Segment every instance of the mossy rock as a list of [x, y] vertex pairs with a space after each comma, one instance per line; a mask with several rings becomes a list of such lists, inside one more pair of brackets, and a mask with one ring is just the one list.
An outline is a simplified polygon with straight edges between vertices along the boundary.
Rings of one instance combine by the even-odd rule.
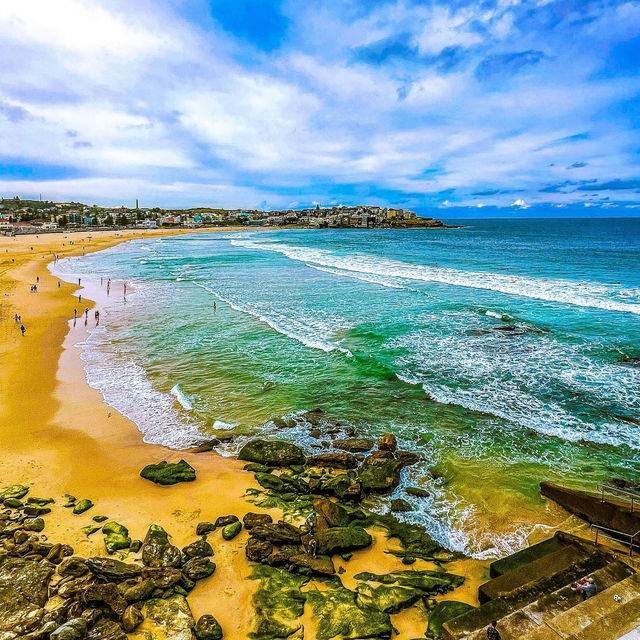
[[197, 640], [222, 640], [223, 636], [222, 628], [213, 615], [203, 615], [198, 620], [194, 629]]
[[413, 510], [412, 504], [407, 501], [401, 498], [397, 498], [392, 500], [390, 504], [390, 510], [393, 512], [408, 512]]
[[375, 574], [368, 572], [357, 573], [354, 577], [358, 580], [372, 582], [376, 582], [387, 585], [394, 584], [399, 586], [412, 588], [421, 590], [425, 595], [445, 593], [461, 585], [464, 581], [464, 577], [449, 573], [426, 570], [422, 571], [406, 570], [402, 570], [385, 574]]
[[223, 539], [228, 541], [233, 539], [239, 534], [242, 529], [242, 522], [237, 521], [225, 526], [222, 530], [222, 535]]
[[23, 502], [19, 499], [15, 498], [7, 498], [3, 501], [4, 506], [15, 509], [21, 509], [25, 506]]
[[252, 631], [247, 636], [255, 640], [269, 640], [289, 637], [301, 630], [302, 625], [299, 619], [303, 614], [306, 595], [299, 590], [309, 581], [308, 577], [290, 573], [282, 569], [263, 565], [256, 565], [249, 579], [260, 581], [252, 600], [255, 612]]
[[240, 460], [268, 465], [281, 466], [300, 465], [305, 463], [305, 458], [304, 451], [296, 445], [282, 440], [274, 440], [254, 439], [245, 444], [239, 452], [238, 457]]
[[404, 489], [405, 493], [411, 496], [421, 498], [426, 498], [430, 496], [430, 492], [422, 488], [413, 486], [409, 486]]
[[383, 639], [389, 639], [393, 631], [389, 615], [376, 608], [362, 605], [357, 602], [357, 594], [343, 587], [336, 577], [330, 584], [329, 588], [321, 590], [314, 589], [307, 592], [307, 599], [318, 622], [316, 640], [331, 640], [335, 638], [354, 639], [370, 638]]
[[213, 547], [204, 539], [200, 539], [192, 543], [191, 543], [183, 548], [182, 551], [188, 558], [203, 557], [210, 557], [214, 555]]
[[35, 505], [28, 504], [23, 507], [23, 514], [30, 516], [40, 516], [45, 515], [51, 512], [51, 509], [48, 507], [42, 507]]
[[429, 614], [429, 619], [426, 637], [432, 640], [438, 640], [442, 635], [444, 623], [465, 613], [474, 607], [466, 603], [455, 601], [439, 601]]
[[257, 482], [264, 488], [271, 491], [282, 492], [285, 488], [285, 484], [281, 478], [270, 473], [256, 473], [255, 476]]
[[94, 506], [93, 502], [89, 499], [84, 499], [75, 503], [73, 510], [73, 514], [78, 515], [82, 514], [90, 509]]
[[145, 630], [149, 631], [151, 638], [164, 638], [174, 640], [192, 640], [195, 621], [186, 598], [182, 595], [176, 594], [164, 599], [153, 599], [146, 601], [142, 609]]
[[354, 526], [345, 527], [334, 527], [317, 531], [315, 537], [317, 544], [318, 552], [330, 555], [334, 553], [338, 553], [347, 552], [368, 547], [372, 544], [372, 537], [366, 530], [359, 526]]
[[198, 557], [191, 559], [185, 563], [182, 569], [184, 574], [191, 580], [196, 581], [209, 577], [215, 572], [216, 564], [212, 562], [207, 558]]
[[128, 534], [128, 529], [122, 525], [114, 521], [109, 521], [102, 528], [106, 550], [110, 554], [112, 554], [119, 550], [128, 549], [131, 544], [131, 539]]
[[357, 603], [362, 606], [372, 607], [386, 613], [393, 614], [411, 606], [423, 597], [423, 592], [418, 589], [400, 586], [389, 586], [381, 585], [377, 587], [362, 583], [357, 586]]
[[101, 530], [101, 527], [88, 525], [81, 528], [84, 534], [88, 537], [92, 535]]
[[8, 498], [14, 498], [19, 500], [26, 496], [29, 491], [29, 487], [22, 485], [16, 484], [14, 485], [10, 485], [4, 488], [0, 492], [0, 501], [4, 501]]
[[34, 504], [38, 506], [46, 506], [55, 503], [55, 500], [52, 498], [43, 498], [34, 496], [27, 499], [27, 504]]
[[165, 486], [172, 485], [182, 482], [187, 482], [194, 481], [196, 477], [195, 469], [184, 460], [182, 459], [176, 463], [170, 463], [165, 461], [155, 464], [150, 464], [144, 467], [140, 472], [140, 476], [157, 484]]
[[22, 528], [26, 531], [35, 532], [40, 532], [44, 530], [45, 526], [44, 518], [39, 517], [34, 518], [29, 518], [25, 520], [22, 524]]
[[400, 481], [400, 474], [403, 464], [398, 460], [391, 458], [387, 459], [383, 458], [377, 458], [373, 459], [367, 458], [358, 469], [358, 479], [364, 491], [375, 492], [379, 492], [390, 491], [399, 485]]
[[258, 463], [249, 463], [243, 467], [243, 470], [256, 473], [269, 473], [274, 469], [266, 465]]
[[108, 517], [103, 515], [97, 515], [93, 517], [92, 520], [98, 523], [102, 523], [108, 520]]
[[180, 567], [182, 562], [180, 549], [170, 543], [167, 532], [161, 527], [155, 524], [150, 526], [145, 537], [142, 548], [142, 560], [144, 565], [150, 567]]
[[67, 499], [65, 503], [62, 506], [65, 508], [72, 508], [76, 503], [77, 499], [76, 497], [66, 493], [65, 498]]

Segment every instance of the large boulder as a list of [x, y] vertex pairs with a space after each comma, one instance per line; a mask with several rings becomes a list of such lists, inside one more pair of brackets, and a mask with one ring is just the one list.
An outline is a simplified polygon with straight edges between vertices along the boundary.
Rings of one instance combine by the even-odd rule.
[[123, 562], [116, 559], [100, 557], [94, 557], [89, 559], [85, 562], [90, 571], [96, 576], [106, 581], [119, 582], [129, 579], [141, 576], [141, 567], [137, 565]]
[[372, 537], [366, 530], [359, 526], [354, 526], [344, 527], [334, 527], [322, 530], [316, 532], [315, 537], [317, 544], [317, 549], [319, 553], [328, 554], [347, 552], [367, 547], [372, 544]]
[[389, 433], [382, 435], [378, 442], [378, 449], [383, 450], [394, 452], [397, 448], [397, 439], [395, 435]]
[[142, 560], [145, 566], [152, 567], [181, 567], [181, 553], [179, 548], [170, 544], [167, 532], [158, 525], [151, 525], [148, 530], [143, 543], [142, 550]]
[[346, 439], [338, 439], [333, 441], [334, 448], [339, 449], [353, 453], [365, 452], [371, 450], [374, 445], [374, 441], [367, 438], [348, 438]]
[[318, 467], [353, 469], [357, 466], [357, 460], [351, 453], [345, 452], [331, 452], [314, 455], [308, 458], [307, 464], [311, 466]]
[[126, 610], [122, 618], [122, 625], [124, 630], [128, 633], [132, 632], [135, 629], [142, 623], [144, 619], [141, 612], [136, 606], [130, 605]]
[[[317, 515], [319, 520], [324, 520], [329, 527], [346, 527], [350, 522], [350, 517], [348, 511], [338, 503], [326, 498], [318, 498], [313, 501], [313, 507]], [[319, 529], [321, 528], [318, 522], [317, 527]]]
[[164, 461], [157, 464], [150, 464], [144, 467], [140, 472], [140, 476], [157, 484], [164, 485], [172, 485], [181, 482], [194, 481], [196, 477], [195, 469], [184, 460], [182, 459], [177, 463], [171, 463]]
[[16, 558], [7, 558], [0, 566], [0, 631], [10, 631], [21, 634], [25, 634], [36, 629], [44, 613], [42, 608], [47, 600], [49, 583], [54, 570], [50, 564], [28, 559]]
[[79, 577], [87, 573], [88, 569], [85, 559], [75, 556], [64, 559], [58, 566], [57, 569], [58, 574], [62, 576], [66, 576]]
[[238, 455], [240, 460], [278, 466], [300, 465], [305, 463], [305, 458], [304, 451], [299, 447], [291, 443], [280, 440], [274, 440], [254, 439], [245, 444], [241, 449]]
[[364, 491], [376, 492], [389, 491], [397, 487], [400, 482], [400, 472], [403, 466], [399, 460], [392, 459], [379, 458], [368, 456], [358, 470], [358, 479]]
[[253, 527], [251, 531], [251, 535], [263, 540], [270, 542], [277, 545], [284, 544], [294, 544], [300, 542], [302, 534], [298, 528], [281, 520], [276, 523], [270, 523]]
[[195, 622], [187, 600], [181, 595], [174, 595], [169, 598], [148, 600], [142, 608], [142, 612], [144, 619], [144, 629], [151, 634], [151, 638], [162, 638], [174, 640], [192, 640], [193, 636], [192, 632]]
[[268, 524], [273, 522], [273, 519], [271, 515], [266, 513], [260, 513], [248, 512], [243, 518], [243, 523], [245, 528], [249, 530], [258, 525]]
[[197, 640], [222, 640], [223, 636], [222, 628], [214, 616], [208, 614], [200, 617], [197, 622], [194, 630]]
[[142, 570], [142, 576], [143, 580], [151, 580], [156, 587], [162, 589], [166, 589], [178, 583], [182, 578], [182, 571], [176, 568], [162, 567], [144, 567]]

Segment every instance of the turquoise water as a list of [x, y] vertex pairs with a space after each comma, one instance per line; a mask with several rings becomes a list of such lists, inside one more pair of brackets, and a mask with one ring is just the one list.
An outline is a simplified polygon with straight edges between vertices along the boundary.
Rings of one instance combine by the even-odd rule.
[[[84, 350], [89, 383], [101, 390], [107, 402], [135, 420], [147, 440], [183, 449], [224, 428], [242, 434], [278, 432], [270, 420], [320, 407], [325, 410], [324, 431], [365, 435], [394, 431], [405, 448], [421, 452], [425, 462], [407, 471], [406, 481], [425, 486], [433, 493], [428, 500], [414, 500], [415, 512], [406, 517], [421, 519], [442, 542], [482, 557], [520, 545], [534, 522], [555, 523], [537, 494], [538, 481], [548, 479], [588, 485], [612, 476], [630, 477], [640, 472], [640, 306], [640, 220], [465, 220], [463, 230], [284, 230], [202, 234], [141, 240], [59, 265], [65, 272], [126, 280], [134, 292], [123, 302], [121, 288], [114, 284], [102, 328], [94, 331]], [[301, 418], [277, 435], [318, 447]]]

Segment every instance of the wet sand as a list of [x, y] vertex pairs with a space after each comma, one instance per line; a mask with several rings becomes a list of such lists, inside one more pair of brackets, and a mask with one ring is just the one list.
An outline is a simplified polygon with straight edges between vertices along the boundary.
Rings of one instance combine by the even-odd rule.
[[[45, 519], [48, 540], [71, 543], [79, 556], [106, 555], [101, 533], [87, 538], [80, 528], [93, 523], [92, 517], [102, 513], [128, 527], [132, 538], [142, 539], [150, 523], [162, 524], [180, 547], [194, 539], [197, 522], [232, 513], [240, 517], [254, 508], [242, 497], [247, 489], [256, 486], [252, 474], [241, 471], [244, 463], [212, 453], [176, 452], [161, 446], [145, 444], [135, 425], [103, 402], [101, 394], [87, 385], [78, 346], [94, 323], [94, 299], [100, 309], [101, 290], [89, 287], [78, 304], [78, 285], [58, 281], [46, 268], [54, 252], [63, 257], [103, 249], [136, 237], [162, 235], [163, 231], [102, 232], [88, 233], [50, 234], [12, 238], [0, 237], [0, 359], [2, 366], [0, 393], [0, 440], [3, 454], [0, 460], [1, 485], [17, 483], [32, 486], [30, 495], [55, 498], [57, 504]], [[228, 639], [245, 638], [251, 627], [251, 597], [257, 583], [246, 578], [252, 570], [244, 555], [245, 531], [231, 542], [223, 542], [218, 531], [209, 536], [215, 551], [216, 574], [198, 584], [188, 598], [195, 617], [211, 612], [220, 622]], [[342, 577], [345, 586], [354, 588], [353, 574], [364, 570], [380, 573], [406, 568], [397, 557], [383, 552], [395, 545], [377, 533], [372, 548], [356, 553], [350, 562], [336, 561], [348, 571]], [[163, 488], [139, 477], [141, 467], [161, 460], [176, 461], [183, 458], [197, 470], [197, 481]], [[487, 562], [461, 561], [447, 568], [468, 577], [467, 583], [447, 597], [476, 604], [477, 584], [486, 578]], [[398, 640], [422, 636], [427, 626], [425, 617], [414, 607], [391, 618], [400, 632]], [[65, 494], [91, 499], [96, 506], [79, 517], [60, 506]], [[313, 638], [313, 625], [307, 606], [303, 618], [307, 638]], [[82, 316], [73, 327], [73, 308], [81, 315], [86, 305], [90, 309], [87, 329]], [[13, 314], [19, 313], [28, 332], [23, 339]], [[39, 276], [38, 293], [30, 293], [29, 286], [35, 282]], [[430, 568], [427, 562], [418, 561], [412, 568]], [[122, 285], [112, 281], [112, 295]]]

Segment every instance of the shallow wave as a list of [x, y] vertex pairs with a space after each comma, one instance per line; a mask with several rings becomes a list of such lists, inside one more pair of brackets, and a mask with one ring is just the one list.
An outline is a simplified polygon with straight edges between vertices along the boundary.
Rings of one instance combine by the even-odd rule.
[[232, 245], [254, 250], [278, 252], [293, 260], [351, 272], [420, 281], [433, 282], [457, 286], [495, 291], [502, 293], [575, 306], [595, 308], [604, 310], [640, 314], [640, 289], [620, 289], [615, 286], [596, 282], [582, 283], [559, 279], [551, 279], [483, 272], [466, 271], [418, 264], [414, 265], [395, 260], [361, 254], [341, 256], [329, 250], [295, 246], [274, 242], [260, 242], [251, 240], [231, 239]]
[[400, 289], [407, 288], [395, 280], [388, 279], [351, 272], [346, 272], [342, 270], [319, 266], [311, 264], [305, 265], [315, 270], [336, 275], [340, 277], [347, 277], [391, 288]]
[[[210, 293], [218, 299], [237, 311], [248, 314], [258, 319], [266, 324], [279, 333], [295, 340], [310, 348], [318, 349], [328, 353], [334, 351], [338, 351], [343, 353], [349, 357], [353, 357], [351, 351], [328, 340], [318, 337], [313, 337], [309, 335], [312, 331], [312, 328], [305, 324], [298, 322], [298, 327], [285, 326], [282, 320], [278, 320], [250, 307], [249, 305], [237, 303], [225, 297], [206, 285], [192, 280], [193, 284]], [[295, 323], [294, 319], [288, 318], [289, 325]]]
[[[584, 441], [640, 449], [637, 426], [616, 418], [615, 414], [636, 413], [640, 408], [640, 371], [632, 368], [627, 369], [590, 358], [574, 345], [564, 344], [547, 336], [521, 337], [515, 342], [499, 335], [463, 336], [454, 334], [442, 335], [437, 328], [438, 318], [433, 316], [434, 330], [415, 331], [389, 341], [385, 346], [403, 352], [395, 359], [396, 377], [409, 384], [420, 385], [430, 398], [441, 403], [461, 406], [467, 409], [494, 416], [546, 435], [573, 442]], [[465, 313], [459, 319], [448, 315], [447, 324], [454, 325], [459, 322], [466, 326]]]
[[91, 330], [90, 335], [82, 345], [82, 358], [85, 362], [85, 369], [88, 384], [101, 393], [106, 403], [134, 422], [143, 435], [144, 443], [159, 444], [175, 449], [184, 449], [202, 442], [203, 436], [198, 427], [198, 423], [176, 407], [174, 395], [163, 393], [154, 388], [144, 369], [130, 359], [116, 352], [113, 346], [109, 344], [108, 332], [103, 328]]
[[178, 383], [170, 390], [170, 394], [174, 396], [183, 409], [190, 411], [193, 409], [193, 405], [191, 401], [184, 393]]

